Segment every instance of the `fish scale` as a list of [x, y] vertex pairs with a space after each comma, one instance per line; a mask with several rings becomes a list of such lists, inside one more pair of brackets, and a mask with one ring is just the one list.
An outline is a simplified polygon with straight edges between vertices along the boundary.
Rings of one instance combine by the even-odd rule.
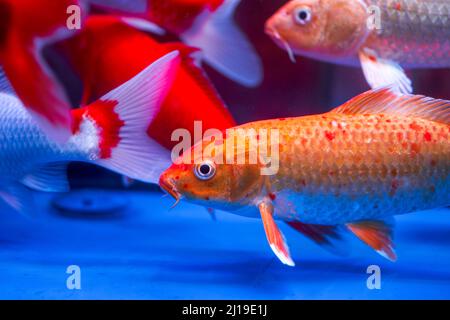
[[364, 0], [368, 6], [375, 6], [381, 8], [381, 30], [377, 30], [369, 36], [364, 45], [369, 48], [376, 51], [381, 58], [392, 60], [397, 62], [407, 67], [445, 67], [450, 66], [450, 1], [446, 0]]
[[404, 213], [447, 205], [450, 201], [449, 164], [450, 150], [449, 143], [449, 126], [423, 119], [385, 115], [350, 115], [329, 114], [325, 115], [252, 123], [249, 128], [277, 128], [280, 132], [280, 168], [277, 174], [269, 177], [271, 191], [276, 195], [275, 212], [278, 217], [284, 219], [295, 219], [306, 223], [325, 224], [337, 224], [355, 220], [380, 218], [402, 212]]
[[82, 149], [82, 145], [79, 145], [76, 138], [72, 138], [68, 143], [60, 144], [53, 142], [48, 138], [29, 114], [17, 98], [4, 94], [0, 94], [0, 102], [1, 106], [0, 113], [0, 173], [4, 180], [13, 179], [22, 176], [38, 165], [54, 161], [67, 161], [88, 160], [88, 151]]

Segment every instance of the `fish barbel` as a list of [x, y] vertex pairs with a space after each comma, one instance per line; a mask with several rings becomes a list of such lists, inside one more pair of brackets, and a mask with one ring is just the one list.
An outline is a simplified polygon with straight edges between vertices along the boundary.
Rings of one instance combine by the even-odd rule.
[[[337, 228], [344, 225], [362, 240], [384, 256], [392, 260], [396, 258], [391, 239], [392, 223], [391, 216], [450, 205], [450, 102], [426, 97], [400, 94], [388, 87], [362, 94], [338, 108], [325, 114], [286, 119], [268, 120], [247, 124], [237, 128], [246, 131], [265, 129], [269, 132], [278, 132], [278, 141], [268, 143], [271, 150], [278, 150], [278, 155], [271, 154], [271, 164], [278, 163], [278, 170], [268, 175], [262, 175], [260, 169], [268, 164], [261, 160], [254, 164], [221, 164], [218, 160], [228, 152], [226, 147], [230, 141], [242, 139], [242, 131], [228, 132], [223, 145], [208, 158], [208, 154], [194, 153], [200, 146], [205, 147], [212, 142], [207, 139], [187, 153], [161, 176], [160, 185], [177, 198], [243, 215], [262, 218], [271, 247], [284, 264], [293, 265], [287, 246], [274, 220], [284, 221], [322, 245], [330, 245], [332, 240], [339, 238]], [[252, 144], [250, 138], [245, 143], [244, 153], [249, 160]], [[194, 164], [187, 164], [186, 157], [194, 159]]]

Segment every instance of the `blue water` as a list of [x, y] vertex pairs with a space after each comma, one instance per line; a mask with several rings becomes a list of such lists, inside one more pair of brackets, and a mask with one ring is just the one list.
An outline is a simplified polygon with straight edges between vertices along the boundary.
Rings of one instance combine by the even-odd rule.
[[[53, 196], [46, 194], [35, 194], [36, 216], [30, 219], [19, 215], [5, 206], [0, 206], [0, 299], [360, 299], [411, 299], [415, 298], [432, 299], [450, 298], [450, 210], [446, 209], [423, 212], [397, 218], [396, 238], [398, 262], [392, 263], [380, 257], [356, 239], [350, 238], [347, 257], [336, 257], [323, 250], [285, 226], [281, 226], [288, 240], [297, 266], [292, 269], [281, 265], [268, 248], [260, 220], [243, 218], [219, 212], [215, 223], [203, 208], [183, 203], [173, 210], [167, 210], [174, 203], [171, 199], [155, 192], [113, 192], [113, 196], [129, 201], [126, 210], [113, 215], [91, 218], [61, 215], [51, 208], [49, 201]], [[66, 286], [66, 267], [77, 264], [81, 269], [81, 290], [69, 290]], [[366, 285], [368, 266], [374, 264], [381, 267], [381, 290], [369, 290]]]

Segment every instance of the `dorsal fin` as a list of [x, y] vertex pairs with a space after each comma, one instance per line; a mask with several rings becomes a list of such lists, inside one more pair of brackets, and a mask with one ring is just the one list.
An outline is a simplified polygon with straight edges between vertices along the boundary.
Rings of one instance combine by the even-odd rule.
[[450, 101], [437, 99], [419, 95], [407, 95], [396, 92], [391, 88], [387, 87], [366, 92], [352, 99], [341, 106], [331, 111], [331, 113], [350, 114], [387, 114], [403, 116], [416, 117], [446, 124], [450, 124]]

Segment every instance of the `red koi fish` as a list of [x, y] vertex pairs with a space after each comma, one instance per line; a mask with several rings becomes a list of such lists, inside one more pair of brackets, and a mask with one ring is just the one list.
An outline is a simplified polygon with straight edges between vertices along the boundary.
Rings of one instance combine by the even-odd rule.
[[80, 0], [0, 0], [0, 62], [14, 90], [25, 106], [31, 113], [42, 129], [53, 138], [61, 142], [67, 139], [70, 135], [71, 119], [70, 106], [65, 92], [43, 57], [43, 49], [47, 45], [75, 34], [77, 30], [71, 30], [67, 27], [68, 13], [68, 8], [73, 5], [81, 6]]
[[[247, 38], [236, 25], [233, 19], [234, 13], [241, 0], [142, 0], [125, 2], [120, 0], [91, 0], [91, 3], [103, 8], [109, 9], [114, 6], [120, 12], [132, 13], [136, 16], [150, 21], [181, 38], [187, 45], [202, 49], [205, 61], [230, 79], [248, 87], [257, 87], [263, 79], [262, 65], [259, 57]], [[140, 13], [145, 10], [144, 14]]]

